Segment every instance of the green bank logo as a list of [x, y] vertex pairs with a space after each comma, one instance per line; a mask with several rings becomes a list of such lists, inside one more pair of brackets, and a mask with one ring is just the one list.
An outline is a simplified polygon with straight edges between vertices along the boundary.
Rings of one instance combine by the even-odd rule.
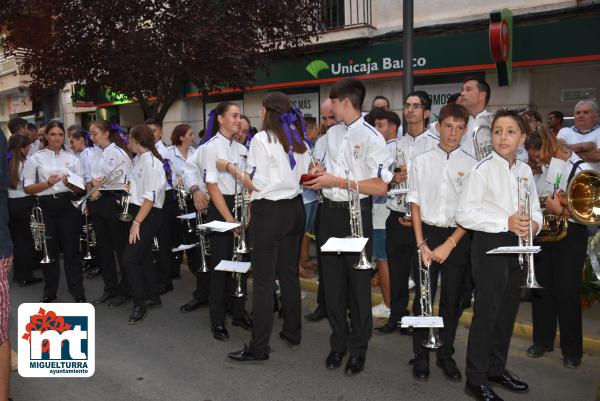
[[324, 61], [319, 59], [313, 61], [307, 65], [306, 69], [315, 79], [318, 78], [318, 74], [322, 71], [324, 70], [328, 70], [330, 68], [328, 64]]

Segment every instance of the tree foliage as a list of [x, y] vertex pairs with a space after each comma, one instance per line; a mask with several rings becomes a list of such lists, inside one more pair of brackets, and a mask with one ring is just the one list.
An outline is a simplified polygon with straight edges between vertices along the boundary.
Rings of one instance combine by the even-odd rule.
[[191, 82], [202, 90], [213, 90], [220, 87], [243, 88], [251, 83], [256, 70], [264, 66], [275, 52], [291, 51], [310, 42], [321, 28], [321, 0], [45, 0], [5, 0], [9, 2], [0, 12], [0, 26], [4, 25], [8, 33], [3, 45], [11, 51], [24, 50], [21, 67], [23, 72], [30, 75], [32, 93], [58, 89], [70, 82], [84, 83], [91, 91], [108, 87], [138, 101], [146, 114], [162, 120], [169, 108], [182, 94], [182, 88], [186, 82]]

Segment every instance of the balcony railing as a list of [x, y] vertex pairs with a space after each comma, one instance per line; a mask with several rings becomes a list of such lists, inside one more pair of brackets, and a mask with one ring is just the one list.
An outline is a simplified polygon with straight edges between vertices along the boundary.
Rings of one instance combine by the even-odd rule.
[[323, 15], [325, 28], [329, 30], [361, 26], [372, 26], [372, 13], [371, 0], [323, 0]]
[[5, 75], [12, 72], [17, 71], [17, 61], [15, 57], [11, 55], [12, 56], [7, 56], [7, 54], [3, 52], [0, 52], [0, 76]]

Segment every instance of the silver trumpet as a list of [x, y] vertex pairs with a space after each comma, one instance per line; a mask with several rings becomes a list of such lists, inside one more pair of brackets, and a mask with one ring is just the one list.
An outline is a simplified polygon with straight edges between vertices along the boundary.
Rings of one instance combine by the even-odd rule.
[[[311, 162], [311, 168], [314, 168], [317, 164], [313, 157], [314, 147], [315, 149], [314, 144], [310, 150], [309, 154]], [[322, 204], [324, 199], [323, 197], [322, 190], [320, 189], [316, 189], [315, 191], [317, 195], [319, 203]]]
[[[239, 236], [234, 236], [233, 255], [233, 261], [241, 261], [244, 254], [248, 254], [250, 250], [247, 244], [245, 232], [248, 220], [249, 203], [249, 199], [247, 200], [246, 192], [243, 185], [243, 176], [240, 183], [236, 176], [234, 193], [235, 193], [233, 213], [236, 221], [240, 223]], [[242, 273], [233, 273], [233, 275], [236, 285], [232, 296], [236, 298], [244, 298], [246, 295], [242, 287]], [[242, 186], [238, 195], [238, 185]], [[234, 163], [236, 170], [238, 165], [239, 164]]]
[[47, 244], [47, 239], [52, 238], [46, 234], [46, 228], [43, 217], [43, 210], [38, 206], [33, 207], [31, 214], [30, 227], [34, 243], [35, 250], [39, 252], [41, 251], [43, 256], [40, 262], [42, 264], [49, 264], [55, 261], [49, 256]]
[[91, 247], [94, 247], [96, 244], [96, 239], [95, 232], [92, 225], [89, 221], [88, 215], [86, 212], [85, 217], [85, 223], [82, 230], [84, 238], [83, 239], [86, 245], [86, 252], [82, 260], [90, 261], [88, 260], [93, 260], [93, 256], [91, 253]]
[[122, 177], [124, 173], [121, 167], [124, 163], [120, 163], [119, 165], [112, 170], [104, 177], [102, 179], [98, 185], [90, 189], [82, 198], [77, 201], [71, 201], [71, 202], [75, 208], [80, 209], [84, 202], [99, 190], [103, 186], [109, 184], [114, 184]]
[[[362, 214], [360, 202], [360, 194], [358, 186], [358, 181], [356, 181], [356, 189], [352, 189], [349, 177], [349, 171], [346, 169], [346, 177], [347, 191], [349, 206], [350, 225], [351, 231], [351, 237], [356, 238], [362, 238], [363, 236]], [[367, 258], [365, 249], [364, 248], [360, 254], [359, 262], [353, 266], [354, 269], [359, 270], [367, 270], [374, 269], [374, 265]]]
[[[433, 316], [433, 304], [431, 288], [429, 265], [425, 269], [423, 266], [421, 252], [420, 248], [417, 250], [418, 258], [418, 265], [420, 285], [420, 299], [419, 299], [421, 310], [421, 316], [429, 317]], [[433, 327], [429, 327], [429, 334], [427, 339], [422, 343], [423, 347], [430, 349], [436, 349], [441, 346], [441, 342], [439, 339], [438, 329]]]
[[[533, 246], [533, 236], [532, 209], [531, 194], [529, 188], [527, 179], [518, 177], [518, 211], [521, 216], [528, 215], [529, 217], [529, 226], [527, 239], [524, 239], [520, 236], [518, 236], [518, 246]], [[518, 256], [519, 264], [522, 270], [527, 264], [527, 272], [525, 284], [521, 287], [526, 288], [536, 289], [543, 288], [537, 282], [535, 275], [534, 262], [534, 253], [520, 253]]]
[[[186, 200], [188, 193], [184, 188], [183, 184], [178, 179], [175, 187], [177, 203], [180, 215], [188, 215], [188, 209]], [[188, 233], [192, 233], [194, 230], [191, 224], [189, 219], [185, 219], [186, 224]]]
[[203, 223], [202, 216], [201, 212], [196, 212], [196, 220], [197, 222], [196, 229], [198, 237], [198, 242], [200, 249], [200, 263], [201, 265], [197, 272], [204, 273], [209, 273], [208, 263], [206, 257], [210, 255], [210, 249], [207, 248], [207, 239], [205, 235], [205, 230], [201, 226]]
[[[396, 167], [393, 172], [399, 172], [402, 166], [406, 166], [406, 159], [404, 151], [398, 146], [398, 141], [396, 141], [396, 146], [395, 163]], [[401, 207], [403, 203], [407, 208], [408, 211], [411, 208], [405, 203], [406, 195], [404, 194], [396, 194], [396, 198], [397, 206]], [[407, 181], [392, 184], [392, 189], [407, 189]]]
[[[130, 192], [128, 191], [116, 202], [123, 208], [122, 212], [115, 214], [119, 221], [125, 222], [129, 222], [133, 221], [134, 217], [129, 212], [129, 208], [131, 197]], [[127, 186], [130, 186], [130, 181], [128, 179]]]

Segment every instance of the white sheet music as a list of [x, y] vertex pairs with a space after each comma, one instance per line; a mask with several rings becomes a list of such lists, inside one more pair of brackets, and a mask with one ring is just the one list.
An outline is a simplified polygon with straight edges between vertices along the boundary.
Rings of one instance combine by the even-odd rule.
[[368, 241], [368, 238], [342, 238], [331, 237], [327, 241], [321, 248], [321, 252], [334, 252], [338, 253], [345, 252], [357, 253], [361, 252], [364, 248]]
[[404, 316], [401, 320], [401, 327], [426, 328], [432, 327], [437, 328], [444, 328], [443, 318], [439, 316]]
[[509, 254], [532, 253], [538, 253], [542, 250], [540, 246], [507, 246], [503, 247], [499, 247], [491, 250], [486, 253], [488, 254]]
[[251, 262], [245, 262], [225, 260], [221, 260], [215, 268], [215, 270], [221, 271], [225, 271], [237, 273], [247, 273], [250, 267]]
[[196, 213], [194, 212], [186, 214], [177, 216], [178, 219], [185, 220], [191, 220], [196, 218]]
[[214, 220], [214, 221], [200, 225], [200, 227], [206, 230], [207, 229], [213, 231], [220, 232], [224, 232], [229, 231], [236, 228], [240, 226], [240, 223], [230, 223], [222, 221]]
[[72, 185], [82, 189], [85, 189], [84, 179], [80, 176], [71, 172], [69, 172], [67, 178], [68, 182]]
[[196, 243], [194, 244], [182, 244], [175, 248], [172, 248], [172, 252], [175, 252], [184, 251], [195, 247], [199, 245]]

